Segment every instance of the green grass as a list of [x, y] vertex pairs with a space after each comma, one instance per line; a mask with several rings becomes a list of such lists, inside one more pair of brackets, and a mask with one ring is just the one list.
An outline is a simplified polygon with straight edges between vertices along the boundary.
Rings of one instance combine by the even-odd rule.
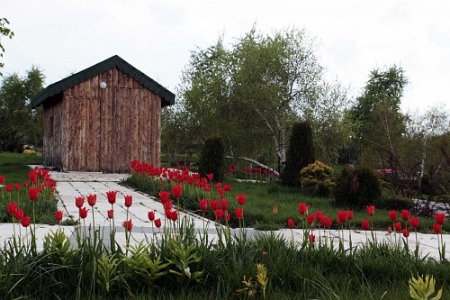
[[0, 152], [0, 175], [6, 175], [6, 183], [20, 183], [27, 180], [26, 174], [30, 171], [29, 165], [38, 165], [42, 164], [42, 154], [30, 155], [20, 153]]

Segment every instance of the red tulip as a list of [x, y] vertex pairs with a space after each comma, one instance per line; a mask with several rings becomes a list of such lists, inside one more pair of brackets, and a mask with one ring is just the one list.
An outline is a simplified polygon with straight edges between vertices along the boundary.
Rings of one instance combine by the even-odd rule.
[[75, 200], [76, 206], [79, 208], [83, 207], [84, 203], [84, 197], [80, 196], [81, 197], [76, 197]]
[[81, 219], [85, 219], [87, 216], [88, 211], [90, 210], [84, 207], [81, 208], [79, 208], [79, 215]]
[[4, 189], [8, 192], [12, 192], [13, 186], [12, 184], [6, 184], [4, 187]]
[[166, 191], [161, 191], [157, 194], [159, 194], [160, 200], [162, 204], [163, 204], [169, 200], [170, 198], [170, 192]]
[[126, 221], [125, 220], [122, 224], [124, 228], [128, 231], [131, 231], [133, 226], [131, 218], [130, 220]]
[[446, 218], [444, 213], [436, 213], [434, 216], [437, 224], [442, 225], [443, 225], [445, 221], [445, 217]]
[[204, 185], [203, 184], [203, 189], [206, 193], [207, 192], [211, 191], [211, 189], [210, 185], [206, 185], [208, 184]]
[[7, 209], [9, 214], [11, 215], [15, 215], [16, 212], [18, 208], [18, 203], [12, 202], [8, 204], [7, 205]]
[[164, 209], [167, 210], [171, 210], [173, 207], [173, 200], [169, 200], [163, 204]]
[[208, 201], [205, 199], [200, 199], [199, 202], [199, 207], [201, 211], [206, 211], [208, 207]]
[[310, 242], [313, 243], [315, 242], [316, 236], [312, 234], [308, 234], [310, 235], [308, 237]]
[[22, 226], [26, 228], [27, 227], [30, 225], [30, 220], [31, 220], [30, 216], [25, 216], [21, 218], [20, 222]]
[[369, 230], [370, 226], [370, 224], [369, 220], [364, 219], [363, 221], [362, 219], [361, 225], [364, 230]]
[[220, 205], [222, 210], [226, 211], [228, 208], [228, 200], [224, 199], [220, 201]]
[[87, 196], [87, 200], [89, 205], [92, 206], [94, 206], [96, 203], [97, 198], [96, 194], [91, 194]]
[[368, 206], [367, 206], [366, 210], [368, 215], [371, 216], [373, 216], [375, 212], [375, 207], [374, 205], [370, 205]]
[[114, 204], [116, 201], [116, 196], [118, 192], [116, 191], [110, 191], [106, 192], [106, 193], [108, 201], [110, 204]]
[[315, 214], [311, 214], [307, 215], [307, 222], [310, 226], [311, 225], [314, 223], [315, 219]]
[[332, 222], [333, 222], [332, 218], [327, 216], [323, 215], [320, 220], [321, 226], [330, 228], [332, 226]]
[[60, 222], [63, 218], [63, 211], [59, 210], [57, 211], [55, 211], [55, 218], [57, 222]]
[[18, 207], [15, 212], [14, 217], [17, 218], [15, 219], [19, 221], [23, 218], [24, 212], [22, 209], [18, 209]]
[[320, 211], [316, 211], [315, 215], [315, 219], [320, 223], [323, 216], [323, 212], [319, 210]]
[[299, 203], [298, 206], [298, 210], [300, 214], [300, 215], [304, 215], [308, 214], [308, 207], [306, 203]]
[[155, 219], [154, 223], [157, 228], [160, 228], [161, 226], [161, 219], [159, 218], [157, 219]]
[[39, 196], [39, 194], [40, 190], [41, 189], [32, 187], [28, 189], [28, 195], [30, 200], [33, 201], [37, 200]]
[[218, 182], [215, 184], [214, 183], [214, 187], [217, 191], [218, 190], [222, 188], [222, 183]]
[[241, 208], [236, 208], [234, 212], [237, 219], [239, 219], [239, 220], [243, 218], [243, 216], [244, 210]]
[[173, 186], [172, 189], [172, 193], [176, 199], [177, 199], [181, 198], [182, 193], [182, 189], [183, 189], [181, 186], [177, 185], [178, 186]]
[[113, 219], [114, 215], [114, 210], [110, 209], [112, 210], [107, 210], [107, 215], [109, 219]]
[[246, 195], [244, 194], [238, 194], [236, 198], [237, 198], [237, 201], [239, 205], [243, 206], [246, 202]]
[[178, 211], [176, 210], [172, 210], [172, 214], [171, 219], [174, 221], [176, 221], [178, 217]]
[[222, 219], [223, 215], [223, 210], [219, 209], [215, 210], [216, 221], [217, 220], [218, 220]]
[[216, 211], [218, 208], [219, 204], [218, 200], [210, 200], [209, 203], [210, 208], [212, 211]]
[[125, 198], [125, 206], [127, 207], [131, 207], [132, 203], [132, 196], [130, 195], [126, 195]]
[[4, 183], [6, 179], [6, 176], [2, 175], [0, 177], [0, 184]]
[[223, 190], [226, 192], [232, 191], [231, 190], [231, 185], [230, 184], [226, 184], [223, 186]]
[[293, 219], [288, 219], [288, 222], [287, 223], [289, 228], [294, 228], [295, 224], [295, 220]]
[[441, 233], [442, 229], [442, 226], [441, 225], [436, 223], [437, 224], [434, 224], [432, 225], [433, 231], [437, 234]]
[[403, 209], [405, 210], [401, 210], [401, 217], [403, 221], [408, 221], [410, 217], [410, 211], [408, 210]]
[[396, 222], [394, 225], [394, 227], [395, 231], [400, 232], [402, 231], [402, 224], [400, 222]]
[[388, 212], [389, 218], [392, 222], [396, 221], [397, 217], [397, 211], [393, 210], [392, 210]]
[[407, 238], [409, 237], [410, 233], [410, 231], [406, 228], [404, 228], [402, 232], [404, 237]]
[[410, 222], [410, 226], [413, 228], [418, 228], [420, 224], [420, 218], [418, 217], [411, 217]]
[[155, 211], [149, 211], [148, 214], [148, 219], [153, 222], [155, 219]]
[[208, 175], [207, 173], [207, 177], [209, 181], [212, 181], [213, 180], [214, 174], [213, 173], [209, 173]]
[[337, 214], [337, 218], [336, 220], [337, 222], [342, 224], [346, 222], [347, 220], [347, 211], [338, 211]]
[[19, 184], [15, 184], [15, 190], [18, 191], [21, 189], [21, 185]]
[[25, 181], [27, 182], [23, 182], [23, 186], [26, 187], [30, 186], [29, 185], [29, 182]]
[[349, 222], [350, 221], [353, 219], [354, 212], [352, 211], [346, 211], [346, 218]]

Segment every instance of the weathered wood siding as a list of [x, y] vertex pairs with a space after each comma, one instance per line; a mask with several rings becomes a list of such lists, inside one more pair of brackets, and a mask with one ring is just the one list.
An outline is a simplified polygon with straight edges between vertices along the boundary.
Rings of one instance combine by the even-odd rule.
[[43, 162], [44, 166], [48, 166], [55, 167], [59, 169], [62, 169], [62, 122], [62, 111], [63, 107], [62, 102], [62, 95], [60, 94], [47, 101], [44, 106], [43, 113], [43, 130], [44, 134], [43, 139]]
[[[125, 172], [129, 171], [129, 162], [134, 159], [156, 165], [160, 164], [160, 135], [161, 99], [132, 78], [116, 68], [89, 79], [67, 90], [63, 94], [62, 102], [53, 110], [53, 115], [60, 114], [61, 121], [55, 122], [57, 117], [53, 117], [54, 133], [53, 139], [59, 127], [60, 140], [59, 144], [49, 141], [49, 147], [57, 147], [53, 150], [47, 149], [44, 137], [44, 152], [48, 151], [54, 161], [61, 160], [63, 171], [84, 171]], [[103, 81], [107, 83], [106, 89], [100, 89], [99, 84]], [[51, 110], [44, 115], [52, 113]]]

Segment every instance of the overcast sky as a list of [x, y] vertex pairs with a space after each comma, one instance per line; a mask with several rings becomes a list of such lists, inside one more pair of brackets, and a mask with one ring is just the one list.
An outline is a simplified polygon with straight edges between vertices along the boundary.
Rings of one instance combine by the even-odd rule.
[[316, 38], [320, 61], [327, 69], [327, 78], [336, 78], [345, 86], [350, 87], [351, 96], [358, 96], [368, 79], [369, 72], [375, 68], [383, 69], [395, 64], [403, 68], [410, 83], [406, 88], [402, 104], [402, 111], [426, 110], [428, 106], [445, 105], [450, 99], [450, 1], [398, 1], [332, 0], [328, 1], [278, 0], [230, 0], [224, 1], [202, 0], [0, 0], [0, 16], [9, 19], [11, 28], [15, 34], [13, 40], [2, 38], [6, 51], [1, 61], [5, 63], [4, 74], [18, 73], [23, 76], [32, 65], [40, 67], [46, 76], [46, 86], [116, 54], [170, 90], [176, 92], [182, 70], [188, 64], [191, 51], [213, 45], [220, 35], [224, 35], [225, 44], [229, 44], [246, 33], [255, 25], [257, 30], [267, 33], [292, 27], [306, 29], [309, 35]]

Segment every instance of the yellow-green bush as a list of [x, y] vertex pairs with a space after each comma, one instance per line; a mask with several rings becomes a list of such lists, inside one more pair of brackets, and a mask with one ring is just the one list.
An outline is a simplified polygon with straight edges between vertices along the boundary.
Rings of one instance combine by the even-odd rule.
[[25, 149], [23, 152], [23, 154], [32, 155], [36, 155], [36, 151], [31, 149]]
[[332, 175], [333, 173], [333, 168], [319, 161], [315, 161], [314, 163], [310, 164], [301, 170], [300, 174], [300, 178], [301, 188], [303, 192], [312, 195], [321, 196], [325, 197], [330, 195], [335, 185], [334, 179]]

